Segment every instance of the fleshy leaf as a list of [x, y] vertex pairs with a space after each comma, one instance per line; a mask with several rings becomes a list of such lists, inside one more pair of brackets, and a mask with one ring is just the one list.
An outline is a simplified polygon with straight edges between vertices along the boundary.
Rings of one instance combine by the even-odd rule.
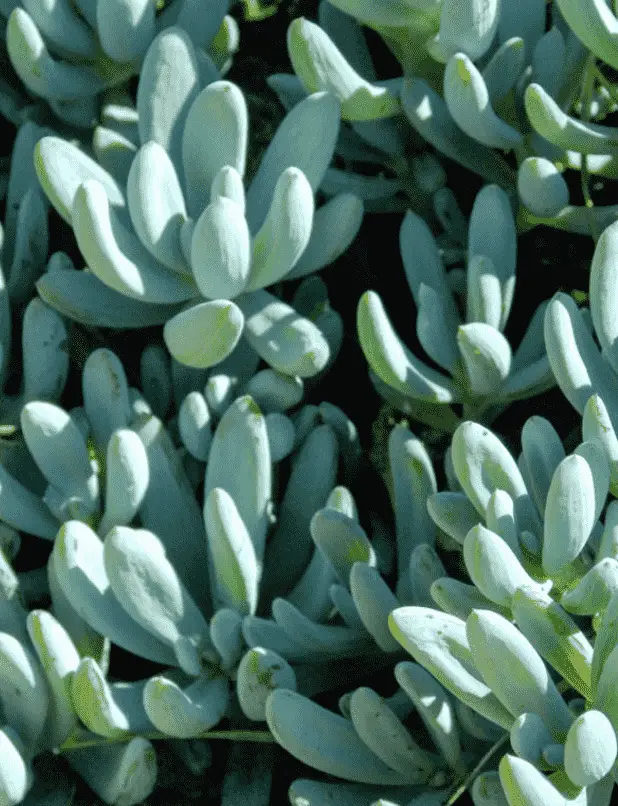
[[214, 300], [193, 305], [183, 310], [165, 323], [163, 334], [166, 345], [174, 358], [181, 363], [197, 369], [205, 369], [220, 363], [232, 353], [242, 334], [244, 323], [243, 313], [233, 302], [226, 300]]

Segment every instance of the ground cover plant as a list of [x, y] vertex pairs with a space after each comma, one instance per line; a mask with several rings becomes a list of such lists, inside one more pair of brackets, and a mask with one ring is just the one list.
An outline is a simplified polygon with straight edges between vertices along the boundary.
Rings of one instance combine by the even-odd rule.
[[0, 172], [0, 806], [184, 804], [331, 806], [609, 806], [618, 780], [618, 374], [617, 17], [606, 0], [207, 0], [0, 0], [0, 112], [4, 143]]

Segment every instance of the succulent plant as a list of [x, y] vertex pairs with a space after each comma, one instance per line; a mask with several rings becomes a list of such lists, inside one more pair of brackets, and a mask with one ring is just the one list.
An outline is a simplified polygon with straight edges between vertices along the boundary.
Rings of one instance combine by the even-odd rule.
[[[357, 615], [352, 626], [330, 626], [330, 588], [337, 588], [338, 570], [346, 561], [346, 545], [356, 557], [367, 556], [375, 565], [375, 554], [356, 518], [352, 494], [336, 484], [339, 453], [344, 459], [344, 472], [351, 473], [360, 455], [354, 426], [335, 405], [298, 409], [298, 426], [284, 413], [302, 401], [302, 381], [257, 368], [258, 356], [235, 354], [197, 391], [205, 375], [178, 364], [166, 365], [167, 353], [151, 344], [142, 356], [141, 371], [152, 405], [165, 415], [170, 406], [170, 392], [182, 401], [171, 426], [180, 448], [137, 390], [129, 389], [121, 362], [106, 348], [91, 353], [83, 369], [83, 405], [69, 413], [53, 403], [32, 400], [21, 410], [21, 434], [36, 466], [34, 479], [2, 474], [0, 513], [10, 539], [18, 532], [54, 541], [46, 575], [54, 616], [42, 611], [52, 633], [40, 651], [62, 666], [63, 731], [46, 729], [43, 745], [37, 744], [51, 693], [35, 660], [13, 661], [11, 653], [30, 650], [25, 635], [26, 612], [15, 596], [16, 582], [0, 604], [0, 640], [7, 633], [5, 698], [18, 673], [27, 676], [36, 720], [1, 701], [6, 722], [7, 767], [0, 766], [3, 796], [18, 804], [34, 779], [25, 771], [18, 782], [13, 756], [18, 753], [23, 772], [41, 750], [59, 748], [99, 796], [111, 803], [138, 803], [155, 784], [156, 766], [148, 738], [154, 732], [171, 740], [200, 737], [227, 715], [236, 722], [263, 721], [266, 696], [276, 686], [296, 687], [311, 694], [332, 686], [332, 675], [342, 679], [359, 671], [349, 659], [381, 652]], [[110, 643], [162, 666], [161, 673], [134, 683], [106, 680]], [[293, 451], [292, 468], [266, 555], [273, 560], [262, 584], [267, 535], [273, 521], [272, 465]], [[251, 387], [267, 412], [265, 417], [251, 396], [226, 398], [220, 387], [233, 391]], [[279, 591], [289, 595], [274, 601], [275, 622], [257, 616]], [[203, 514], [193, 489], [204, 480]], [[126, 778], [128, 764], [143, 770], [135, 780]], [[307, 473], [316, 479], [309, 495], [306, 490]], [[324, 542], [326, 553], [312, 543], [312, 534]], [[380, 607], [383, 635], [388, 611]], [[290, 558], [289, 541], [293, 535], [296, 553]], [[304, 625], [305, 639], [298, 641], [298, 625]]]
[[[146, 51], [158, 33], [172, 25], [183, 28], [194, 43], [197, 57], [205, 70], [229, 67], [230, 57], [237, 48], [238, 25], [228, 14], [229, 0], [202, 3], [195, 0], [176, 0], [161, 10], [153, 0], [112, 0], [99, 4], [92, 0], [41, 2], [37, 0], [4, 0], [0, 7], [0, 15], [7, 18], [5, 39], [9, 59], [19, 78], [34, 97], [45, 100], [59, 119], [70, 126], [89, 129], [96, 125], [101, 107], [109, 106], [105, 91], [123, 84], [140, 71]], [[15, 123], [31, 112], [27, 104], [13, 97], [9, 84], [7, 90], [9, 103], [5, 105]], [[113, 110], [108, 109], [107, 114], [113, 117]]]
[[[615, 347], [616, 329], [615, 307], [617, 299], [616, 272], [616, 256], [618, 252], [618, 226], [612, 224], [602, 232], [596, 246], [590, 270], [589, 309], [580, 309], [571, 297], [563, 293], [557, 293], [548, 304], [545, 314], [544, 327], [548, 357], [558, 385], [570, 403], [582, 416], [582, 431], [586, 439], [596, 438], [604, 446], [611, 468], [611, 493], [618, 496], [618, 405], [615, 394], [616, 374], [618, 370]], [[600, 346], [594, 342], [595, 333]]]
[[246, 159], [248, 117], [244, 98], [237, 86], [201, 72], [191, 40], [180, 28], [171, 27], [159, 34], [146, 52], [136, 97], [141, 147], [125, 143], [125, 160], [115, 162], [115, 177], [73, 145], [56, 137], [45, 137], [36, 145], [35, 164], [41, 184], [52, 204], [72, 227], [90, 272], [47, 276], [37, 283], [40, 295], [62, 312], [89, 325], [135, 327], [165, 322], [164, 339], [174, 358], [197, 369], [216, 365], [232, 352], [242, 335], [274, 369], [303, 378], [323, 370], [330, 356], [329, 342], [315, 324], [263, 289], [281, 280], [301, 277], [324, 267], [346, 248], [357, 232], [362, 216], [362, 202], [350, 194], [340, 194], [314, 213], [314, 195], [331, 158], [339, 124], [338, 102], [327, 93], [315, 94], [293, 109], [275, 135], [248, 190], [246, 202], [242, 178]]
[[464, 220], [448, 190], [440, 191], [441, 202], [451, 215], [443, 217], [448, 223], [450, 248], [466, 258], [466, 267], [445, 271], [441, 250], [424, 219], [409, 211], [400, 228], [400, 249], [407, 280], [417, 308], [416, 329], [418, 340], [429, 357], [441, 370], [436, 370], [417, 357], [404, 345], [391, 324], [379, 294], [367, 291], [359, 302], [357, 313], [359, 341], [370, 367], [373, 382], [380, 394], [402, 411], [439, 429], [454, 431], [460, 419], [449, 405], [462, 405], [464, 417], [480, 418], [488, 424], [513, 401], [534, 396], [552, 387], [555, 383], [543, 342], [542, 323], [546, 302], [541, 304], [533, 316], [519, 348], [514, 352], [502, 332], [508, 320], [515, 292], [517, 249], [516, 228], [508, 196], [497, 185], [487, 185], [477, 194], [466, 233]]
[[[543, 223], [562, 229], [595, 235], [615, 217], [615, 206], [590, 208], [589, 175], [615, 179], [614, 129], [601, 123], [616, 107], [616, 90], [611, 71], [618, 63], [613, 42], [615, 15], [597, 0], [557, 0], [551, 5], [550, 27], [546, 31], [546, 3], [542, 0], [527, 0], [513, 8], [496, 0], [441, 0], [425, 2], [342, 0], [323, 0], [318, 25], [300, 17], [289, 28], [288, 49], [298, 83], [290, 76], [277, 76], [276, 85], [313, 92], [326, 88], [340, 99], [343, 119], [352, 123], [352, 144], [359, 135], [356, 122], [380, 124], [384, 144], [389, 139], [386, 133], [404, 116], [415, 132], [443, 155], [505, 189], [517, 190], [521, 204], [520, 227], [525, 228]], [[377, 82], [363, 34], [363, 25], [378, 32], [402, 66], [403, 78]], [[396, 176], [390, 196], [399, 188], [418, 201], [420, 188], [404, 159], [389, 166]], [[581, 171], [585, 204], [574, 206], [569, 203], [569, 187], [562, 174], [567, 168]], [[355, 180], [353, 172], [342, 184]], [[380, 176], [371, 178], [378, 187]]]

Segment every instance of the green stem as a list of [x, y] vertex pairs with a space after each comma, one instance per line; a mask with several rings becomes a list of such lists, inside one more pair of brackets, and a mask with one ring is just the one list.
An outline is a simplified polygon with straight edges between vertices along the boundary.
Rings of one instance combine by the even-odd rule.
[[[83, 739], [69, 737], [55, 752], [59, 754], [70, 751], [122, 743], [126, 743], [137, 736], [150, 740], [168, 740], [173, 737], [157, 732], [116, 737], [98, 737]], [[269, 731], [243, 730], [233, 730], [229, 731], [208, 731], [194, 738], [198, 739], [221, 740], [261, 743], [274, 743], [275, 739]]]
[[456, 789], [446, 802], [445, 806], [452, 806], [467, 790], [473, 781], [494, 754], [506, 743], [511, 735], [507, 732], [499, 739], [492, 746], [484, 755], [473, 769]]

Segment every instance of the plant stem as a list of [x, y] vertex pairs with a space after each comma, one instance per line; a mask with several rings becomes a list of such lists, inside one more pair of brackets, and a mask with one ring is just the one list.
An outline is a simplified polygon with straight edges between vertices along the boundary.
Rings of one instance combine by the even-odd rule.
[[[98, 737], [83, 739], [69, 737], [55, 752], [59, 754], [66, 752], [88, 748], [106, 746], [113, 744], [125, 743], [138, 736], [150, 740], [166, 740], [174, 737], [157, 732], [116, 737]], [[266, 743], [274, 743], [275, 739], [269, 731], [245, 730], [237, 730], [225, 731], [209, 731], [192, 738], [213, 740], [217, 739], [243, 742]]]
[[451, 806], [463, 795], [475, 778], [495, 753], [506, 743], [511, 735], [507, 732], [499, 739], [498, 739], [480, 760], [474, 768], [452, 794], [447, 801], [445, 806]]

